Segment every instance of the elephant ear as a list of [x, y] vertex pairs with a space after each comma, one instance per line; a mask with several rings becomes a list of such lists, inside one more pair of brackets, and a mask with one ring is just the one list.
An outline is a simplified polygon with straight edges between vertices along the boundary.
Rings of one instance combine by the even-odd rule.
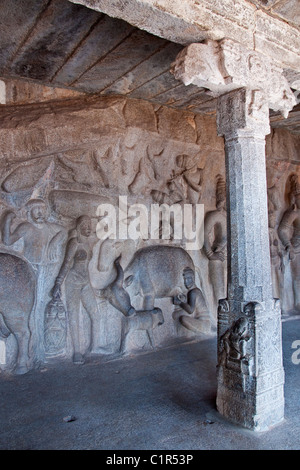
[[134, 277], [135, 276], [131, 275], [127, 277], [124, 282], [125, 287], [127, 287], [131, 285], [133, 281]]

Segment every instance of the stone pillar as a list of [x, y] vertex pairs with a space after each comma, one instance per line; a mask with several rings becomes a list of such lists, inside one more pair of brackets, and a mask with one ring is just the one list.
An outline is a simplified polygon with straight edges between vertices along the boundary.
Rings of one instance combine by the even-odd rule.
[[284, 419], [284, 374], [282, 362], [281, 313], [279, 301], [272, 298], [271, 269], [269, 243], [265, 155], [265, 137], [269, 132], [269, 108], [280, 110], [285, 117], [295, 104], [295, 99], [280, 69], [266, 58], [228, 39], [218, 43], [210, 41], [206, 44], [192, 44], [181, 52], [173, 65], [172, 73], [187, 85], [192, 83], [209, 89], [218, 97], [217, 114], [218, 134], [224, 136], [226, 163], [228, 238], [228, 298], [220, 301], [218, 313], [218, 375], [217, 408], [223, 416], [250, 429], [263, 431], [279, 423]]
[[284, 397], [283, 392], [284, 376], [282, 362], [281, 329], [281, 313], [279, 301], [272, 299], [271, 268], [269, 246], [266, 176], [265, 163], [265, 136], [269, 131], [269, 111], [267, 106], [257, 119], [249, 114], [249, 106], [254, 104], [254, 99], [260, 101], [259, 92], [254, 93], [244, 88], [221, 96], [218, 100], [218, 133], [224, 135], [226, 162], [228, 230], [228, 292], [227, 299], [220, 302], [218, 314], [218, 377], [217, 408], [222, 415], [251, 429], [265, 430], [283, 420], [284, 414]]

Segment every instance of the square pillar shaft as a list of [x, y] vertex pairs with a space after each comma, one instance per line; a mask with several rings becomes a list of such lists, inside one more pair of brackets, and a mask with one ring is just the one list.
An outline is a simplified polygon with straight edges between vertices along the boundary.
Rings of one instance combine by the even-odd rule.
[[220, 413], [231, 420], [253, 430], [266, 430], [282, 421], [284, 417], [284, 396], [283, 392], [284, 374], [282, 365], [281, 314], [279, 301], [272, 298], [271, 268], [269, 245], [265, 155], [265, 136], [269, 131], [269, 121], [268, 108], [260, 108], [259, 114], [249, 114], [249, 106], [253, 101], [253, 94], [245, 89], [238, 89], [218, 98], [218, 133], [224, 135], [225, 143], [227, 186], [228, 254], [228, 298], [220, 302], [218, 317], [218, 378], [217, 407]]

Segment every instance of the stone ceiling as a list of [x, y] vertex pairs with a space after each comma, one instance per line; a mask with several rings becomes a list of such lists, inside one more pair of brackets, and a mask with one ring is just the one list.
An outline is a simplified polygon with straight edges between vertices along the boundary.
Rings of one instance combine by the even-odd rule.
[[300, 4], [299, 0], [249, 0], [254, 4], [263, 9], [270, 12], [272, 14], [281, 18], [286, 21], [293, 26], [300, 27]]
[[[85, 93], [102, 95], [119, 94], [134, 98], [143, 99], [160, 104], [188, 110], [197, 113], [214, 113], [216, 101], [208, 90], [192, 86], [185, 86], [177, 81], [169, 71], [171, 64], [183, 46], [159, 37], [137, 28], [122, 20], [110, 17], [104, 14], [66, 0], [16, 0], [12, 1], [0, 0], [0, 79], [21, 79], [53, 87], [64, 88]], [[288, 126], [291, 131], [300, 133], [299, 104], [286, 121], [271, 113], [273, 126]], [[281, 8], [281, 14], [289, 15], [288, 9], [284, 10], [282, 0], [278, 2], [267, 0], [260, 0], [265, 8]]]

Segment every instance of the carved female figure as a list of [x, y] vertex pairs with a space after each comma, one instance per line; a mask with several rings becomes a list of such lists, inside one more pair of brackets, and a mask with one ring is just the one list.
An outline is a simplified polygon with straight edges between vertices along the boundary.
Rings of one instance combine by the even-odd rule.
[[77, 364], [84, 364], [84, 355], [87, 351], [83, 353], [80, 338], [81, 334], [80, 325], [80, 310], [81, 302], [89, 316], [91, 323], [91, 329], [89, 333], [89, 345], [88, 350], [92, 345], [93, 341], [92, 338], [95, 333], [95, 320], [98, 314], [98, 308], [93, 289], [90, 282], [88, 266], [92, 256], [92, 247], [89, 241], [91, 230], [91, 219], [87, 216], [80, 216], [76, 222], [76, 233], [68, 242], [66, 250], [65, 257], [58, 275], [56, 279], [53, 291], [53, 297], [61, 296], [61, 287], [64, 282], [65, 288], [67, 312], [69, 317], [71, 338], [73, 345], [73, 362]]
[[291, 188], [292, 206], [284, 214], [278, 229], [278, 235], [288, 255], [290, 263], [293, 283], [294, 305], [296, 310], [300, 311], [300, 185], [296, 176], [292, 174], [291, 183]]

